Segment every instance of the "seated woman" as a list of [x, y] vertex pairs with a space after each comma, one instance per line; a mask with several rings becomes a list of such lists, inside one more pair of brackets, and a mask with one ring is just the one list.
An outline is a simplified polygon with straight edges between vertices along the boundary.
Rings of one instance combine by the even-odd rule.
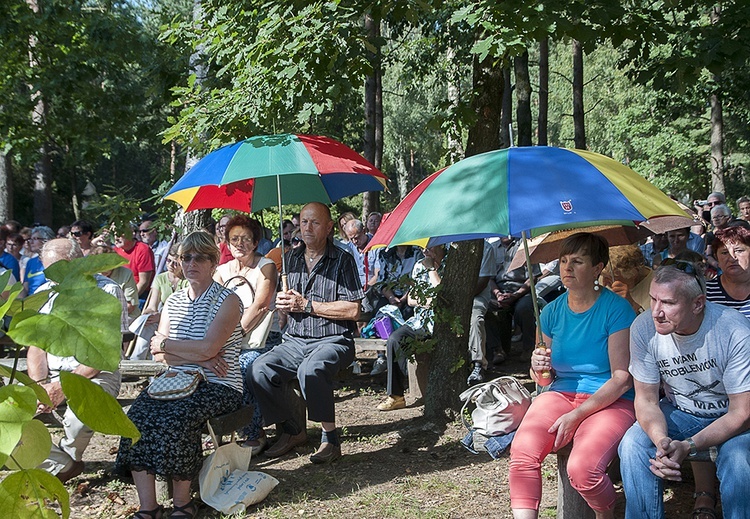
[[606, 474], [606, 467], [616, 454], [619, 441], [635, 420], [631, 377], [628, 372], [629, 356], [629, 327], [636, 315], [628, 302], [610, 290], [600, 289], [598, 278], [608, 261], [608, 245], [603, 238], [587, 233], [576, 233], [563, 242], [560, 253], [560, 275], [568, 291], [543, 308], [541, 326], [548, 349], [537, 348], [532, 355], [531, 375], [538, 385], [551, 387], [535, 398], [516, 433], [512, 446], [509, 476], [511, 505], [515, 519], [537, 518], [541, 496], [541, 463], [547, 455], [574, 441], [568, 463], [568, 475], [572, 485], [583, 497], [599, 518], [612, 518], [616, 495], [611, 481]]
[[[136, 320], [131, 326], [130, 331], [136, 334], [135, 345], [129, 359], [151, 359], [150, 343], [157, 328], [161, 315], [161, 311], [169, 296], [173, 293], [190, 285], [185, 279], [180, 265], [178, 252], [179, 244], [173, 244], [168, 253], [166, 264], [167, 270], [157, 275], [154, 280], [142, 312], [145, 321], [140, 323]], [[135, 283], [133, 279], [133, 288], [135, 288]]]
[[[377, 406], [378, 410], [389, 411], [406, 408], [404, 393], [408, 375], [407, 364], [409, 354], [406, 344], [407, 339], [422, 338], [431, 334], [433, 329], [433, 313], [430, 308], [430, 301], [419, 301], [414, 293], [417, 289], [411, 289], [408, 294], [408, 304], [416, 308], [413, 316], [406, 323], [391, 334], [386, 342], [388, 375], [387, 380], [387, 399]], [[440, 284], [443, 262], [446, 255], [446, 250], [444, 246], [440, 245], [424, 249], [424, 258], [416, 263], [412, 271], [412, 277], [418, 285], [435, 287]]]
[[627, 300], [637, 314], [641, 313], [650, 308], [650, 302], [649, 289], [653, 271], [645, 265], [645, 260], [641, 250], [637, 245], [612, 246], [609, 251], [609, 266], [602, 271], [600, 283]]
[[[722, 275], [706, 281], [707, 300], [736, 309], [750, 320], [750, 230], [737, 225], [716, 231], [712, 245]], [[717, 517], [715, 510], [716, 502], [716, 488], [715, 465], [707, 463], [692, 463], [695, 480], [695, 504], [693, 517], [697, 519], [709, 519]]]
[[201, 439], [201, 430], [209, 418], [238, 410], [242, 402], [242, 383], [239, 365], [239, 355], [242, 333], [240, 322], [242, 307], [239, 297], [213, 280], [212, 275], [219, 261], [219, 250], [210, 234], [200, 231], [189, 234], [179, 247], [181, 265], [189, 286], [170, 295], [162, 312], [158, 330], [150, 344], [154, 359], [166, 363], [173, 369], [191, 372], [201, 367], [206, 377], [192, 395], [178, 400], [155, 400], [145, 391], [140, 393], [127, 414], [142, 434], [141, 440], [133, 445], [130, 439], [122, 438], [116, 462], [117, 469], [131, 470], [140, 502], [140, 510], [133, 516], [137, 519], [160, 519], [164, 511], [156, 500], [155, 475], [171, 479], [173, 483], [173, 518], [192, 518], [198, 510], [190, 495], [191, 480], [198, 475], [203, 461]]
[[274, 319], [275, 295], [277, 272], [274, 262], [258, 253], [257, 248], [261, 233], [261, 228], [258, 222], [245, 215], [238, 215], [231, 218], [225, 225], [225, 240], [234, 259], [219, 266], [214, 275], [214, 280], [234, 290], [241, 299], [244, 309], [241, 319], [241, 326], [245, 335], [240, 356], [240, 365], [244, 383], [244, 404], [254, 406], [253, 422], [241, 432], [247, 437], [244, 446], [252, 449], [253, 456], [259, 453], [269, 444], [262, 426], [263, 421], [259, 407], [256, 403], [248, 376], [254, 361], [261, 355], [281, 343], [281, 334], [278, 325], [278, 319]]

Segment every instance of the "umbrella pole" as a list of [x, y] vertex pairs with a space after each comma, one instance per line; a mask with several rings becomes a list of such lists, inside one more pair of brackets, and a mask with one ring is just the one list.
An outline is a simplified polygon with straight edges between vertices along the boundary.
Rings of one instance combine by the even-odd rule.
[[283, 236], [283, 221], [282, 204], [280, 180], [280, 175], [277, 175], [277, 197], [278, 203], [280, 242], [282, 266], [281, 278], [282, 282], [282, 291], [285, 292], [288, 290], [288, 283]]
[[[542, 348], [546, 349], [540, 324], [540, 315], [537, 295], [536, 293], [534, 276], [531, 263], [527, 240], [526, 231], [521, 231], [522, 239], [530, 284], [530, 288], [534, 313], [537, 332], [537, 348]], [[548, 371], [542, 371], [542, 378], [550, 378], [550, 372]]]

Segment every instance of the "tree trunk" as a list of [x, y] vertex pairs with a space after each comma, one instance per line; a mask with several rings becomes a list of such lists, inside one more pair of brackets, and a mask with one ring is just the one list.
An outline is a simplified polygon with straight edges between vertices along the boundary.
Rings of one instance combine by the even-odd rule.
[[[382, 163], [383, 137], [382, 88], [381, 55], [379, 46], [380, 32], [380, 18], [368, 13], [365, 17], [365, 28], [371, 43], [377, 50], [373, 52], [368, 52], [368, 58], [372, 67], [372, 74], [365, 79], [365, 110], [366, 122], [364, 142], [364, 157], [380, 170]], [[380, 196], [378, 191], [372, 191], [363, 193], [363, 203], [362, 216], [363, 222], [369, 213], [380, 210]]]
[[532, 146], [532, 124], [531, 105], [530, 101], [532, 92], [528, 65], [528, 50], [522, 54], [514, 58], [514, 68], [516, 83], [516, 88], [518, 137], [518, 146]]
[[510, 67], [503, 67], [503, 84], [502, 105], [500, 131], [501, 147], [504, 148], [510, 147], [514, 144], [511, 135], [511, 127], [513, 119], [513, 114], [512, 85]]
[[723, 124], [722, 101], [719, 93], [713, 93], [710, 98], [711, 110], [710, 116], [711, 130], [710, 138], [711, 156], [711, 191], [725, 193], [724, 174], [723, 145]]
[[[175, 217], [175, 224], [177, 228], [183, 228], [186, 233], [200, 230], [208, 226], [212, 219], [210, 210], [199, 210], [187, 212], [180, 210]], [[191, 74], [195, 74], [196, 79], [195, 82], [198, 86], [205, 81], [207, 70], [202, 60], [203, 48], [202, 44], [197, 47], [195, 51], [191, 56], [189, 61]], [[186, 153], [185, 172], [189, 171], [200, 159], [191, 148], [188, 148]], [[199, 25], [202, 18], [202, 5], [201, 0], [193, 0], [193, 24]]]
[[539, 74], [539, 106], [537, 136], [539, 146], [548, 146], [548, 129], [549, 73], [549, 38], [543, 38], [540, 43]]
[[[460, 83], [461, 79], [455, 61], [455, 50], [451, 47], [449, 47], [446, 54], [447, 61], [450, 72], [449, 75], [447, 91], [447, 97], [452, 110], [456, 113], [459, 107], [460, 99]], [[456, 162], [464, 157], [465, 152], [462, 140], [460, 128], [456, 121], [456, 117], [453, 117], [447, 132], [447, 137], [449, 160], [450, 164]]]
[[[436, 422], [443, 422], [455, 419], [460, 408], [458, 394], [466, 388], [468, 349], [468, 332], [470, 323], [471, 305], [478, 276], [483, 248], [481, 239], [460, 243], [449, 252], [439, 295], [436, 302], [436, 316], [443, 314], [458, 317], [462, 334], [452, 330], [448, 320], [436, 317], [434, 332], [435, 343], [431, 356], [425, 399], [425, 416]], [[473, 88], [476, 95], [472, 102], [472, 108], [477, 117], [475, 125], [470, 129], [466, 152], [468, 156], [499, 148], [500, 107], [503, 91], [503, 71], [491, 57], [481, 63], [476, 56], [473, 63]], [[455, 369], [463, 364], [462, 369]]]
[[5, 221], [13, 219], [13, 186], [12, 163], [10, 155], [2, 153], [0, 153], [0, 221]]
[[[34, 174], [33, 215], [35, 223], [52, 226], [52, 198], [50, 149], [45, 137], [44, 126], [46, 120], [47, 106], [41, 92], [35, 91], [30, 84], [31, 97], [35, 103], [35, 107], [32, 113], [32, 121], [40, 136], [41, 145], [39, 149], [39, 157], [34, 166]], [[36, 36], [32, 34], [29, 38], [29, 63], [32, 68], [37, 66], [34, 50], [37, 42]], [[27, 4], [35, 14], [39, 14], [39, 7], [36, 0], [27, 0]]]
[[[39, 149], [40, 157], [34, 165], [34, 184], [33, 207], [34, 222], [49, 226], [52, 226], [52, 203], [51, 174], [51, 163], [49, 153], [49, 146], [45, 144]], [[40, 105], [44, 105], [44, 103], [40, 101]]]
[[576, 149], [586, 149], [585, 123], [584, 118], [583, 87], [584, 85], [583, 59], [583, 54], [582, 45], [577, 40], [573, 40], [573, 109], [574, 131], [574, 144]]
[[[710, 97], [710, 107], [711, 105], [710, 118], [711, 130], [710, 137], [711, 159], [711, 191], [725, 193], [724, 176], [723, 143], [723, 108], [721, 95], [718, 85], [720, 85], [720, 78], [714, 74], [713, 79], [716, 86], [716, 90]], [[717, 5], [713, 7], [710, 16], [711, 23], [715, 24], [719, 21], [721, 13], [721, 7]]]

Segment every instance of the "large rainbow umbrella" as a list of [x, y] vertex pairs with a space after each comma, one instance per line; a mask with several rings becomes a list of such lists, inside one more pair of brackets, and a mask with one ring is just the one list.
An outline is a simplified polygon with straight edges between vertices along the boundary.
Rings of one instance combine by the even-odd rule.
[[220, 208], [237, 210], [250, 213], [282, 203], [306, 203], [315, 201], [330, 204], [342, 198], [363, 192], [384, 190], [387, 177], [355, 151], [340, 142], [322, 136], [280, 134], [254, 137], [221, 148], [207, 155], [197, 163], [170, 189], [164, 198], [177, 202], [187, 211]]
[[[279, 211], [280, 237], [283, 233], [282, 204], [318, 202], [329, 204], [342, 198], [366, 191], [381, 191], [386, 187], [387, 177], [354, 150], [335, 140], [322, 136], [280, 134], [254, 137], [221, 148], [205, 156], [177, 181], [164, 198], [175, 201], [187, 211], [219, 208], [237, 210], [250, 213], [276, 205]], [[285, 261], [282, 253], [282, 280], [285, 285]]]
[[636, 225], [665, 216], [685, 216], [685, 212], [673, 201], [648, 181], [626, 166], [608, 157], [588, 151], [539, 146], [535, 147], [514, 147], [471, 156], [429, 176], [407, 195], [382, 224], [371, 240], [371, 247], [405, 245], [431, 246], [449, 242], [497, 236], [537, 236], [551, 231], [598, 225]]
[[[532, 271], [526, 238], [562, 229], [616, 225], [633, 226], [667, 216], [685, 216], [684, 212], [676, 203], [645, 179], [626, 166], [608, 157], [588, 151], [539, 146], [535, 147], [514, 147], [471, 156], [429, 176], [404, 198], [381, 225], [367, 247], [392, 246], [409, 244], [427, 247], [450, 242], [497, 236], [521, 236], [523, 240], [528, 270]], [[539, 310], [532, 278], [531, 293], [537, 324], [539, 320]], [[544, 344], [541, 331], [539, 325], [539, 343]]]

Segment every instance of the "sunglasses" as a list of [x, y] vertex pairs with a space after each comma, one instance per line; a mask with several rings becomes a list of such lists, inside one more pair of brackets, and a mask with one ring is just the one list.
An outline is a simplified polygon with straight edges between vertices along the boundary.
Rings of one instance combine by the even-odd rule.
[[149, 233], [153, 230], [151, 229], [140, 229], [137, 231], [141, 234], [144, 234]]
[[211, 257], [205, 254], [184, 254], [179, 257], [180, 261], [184, 263], [188, 263], [192, 261], [198, 262], [198, 263], [210, 261]]
[[703, 286], [704, 280], [704, 273], [702, 269], [691, 262], [672, 258], [667, 258], [661, 262], [660, 267], [670, 266], [688, 274], [691, 275]]
[[75, 237], [81, 237], [84, 233], [81, 231], [71, 231], [70, 234], [71, 235]]

